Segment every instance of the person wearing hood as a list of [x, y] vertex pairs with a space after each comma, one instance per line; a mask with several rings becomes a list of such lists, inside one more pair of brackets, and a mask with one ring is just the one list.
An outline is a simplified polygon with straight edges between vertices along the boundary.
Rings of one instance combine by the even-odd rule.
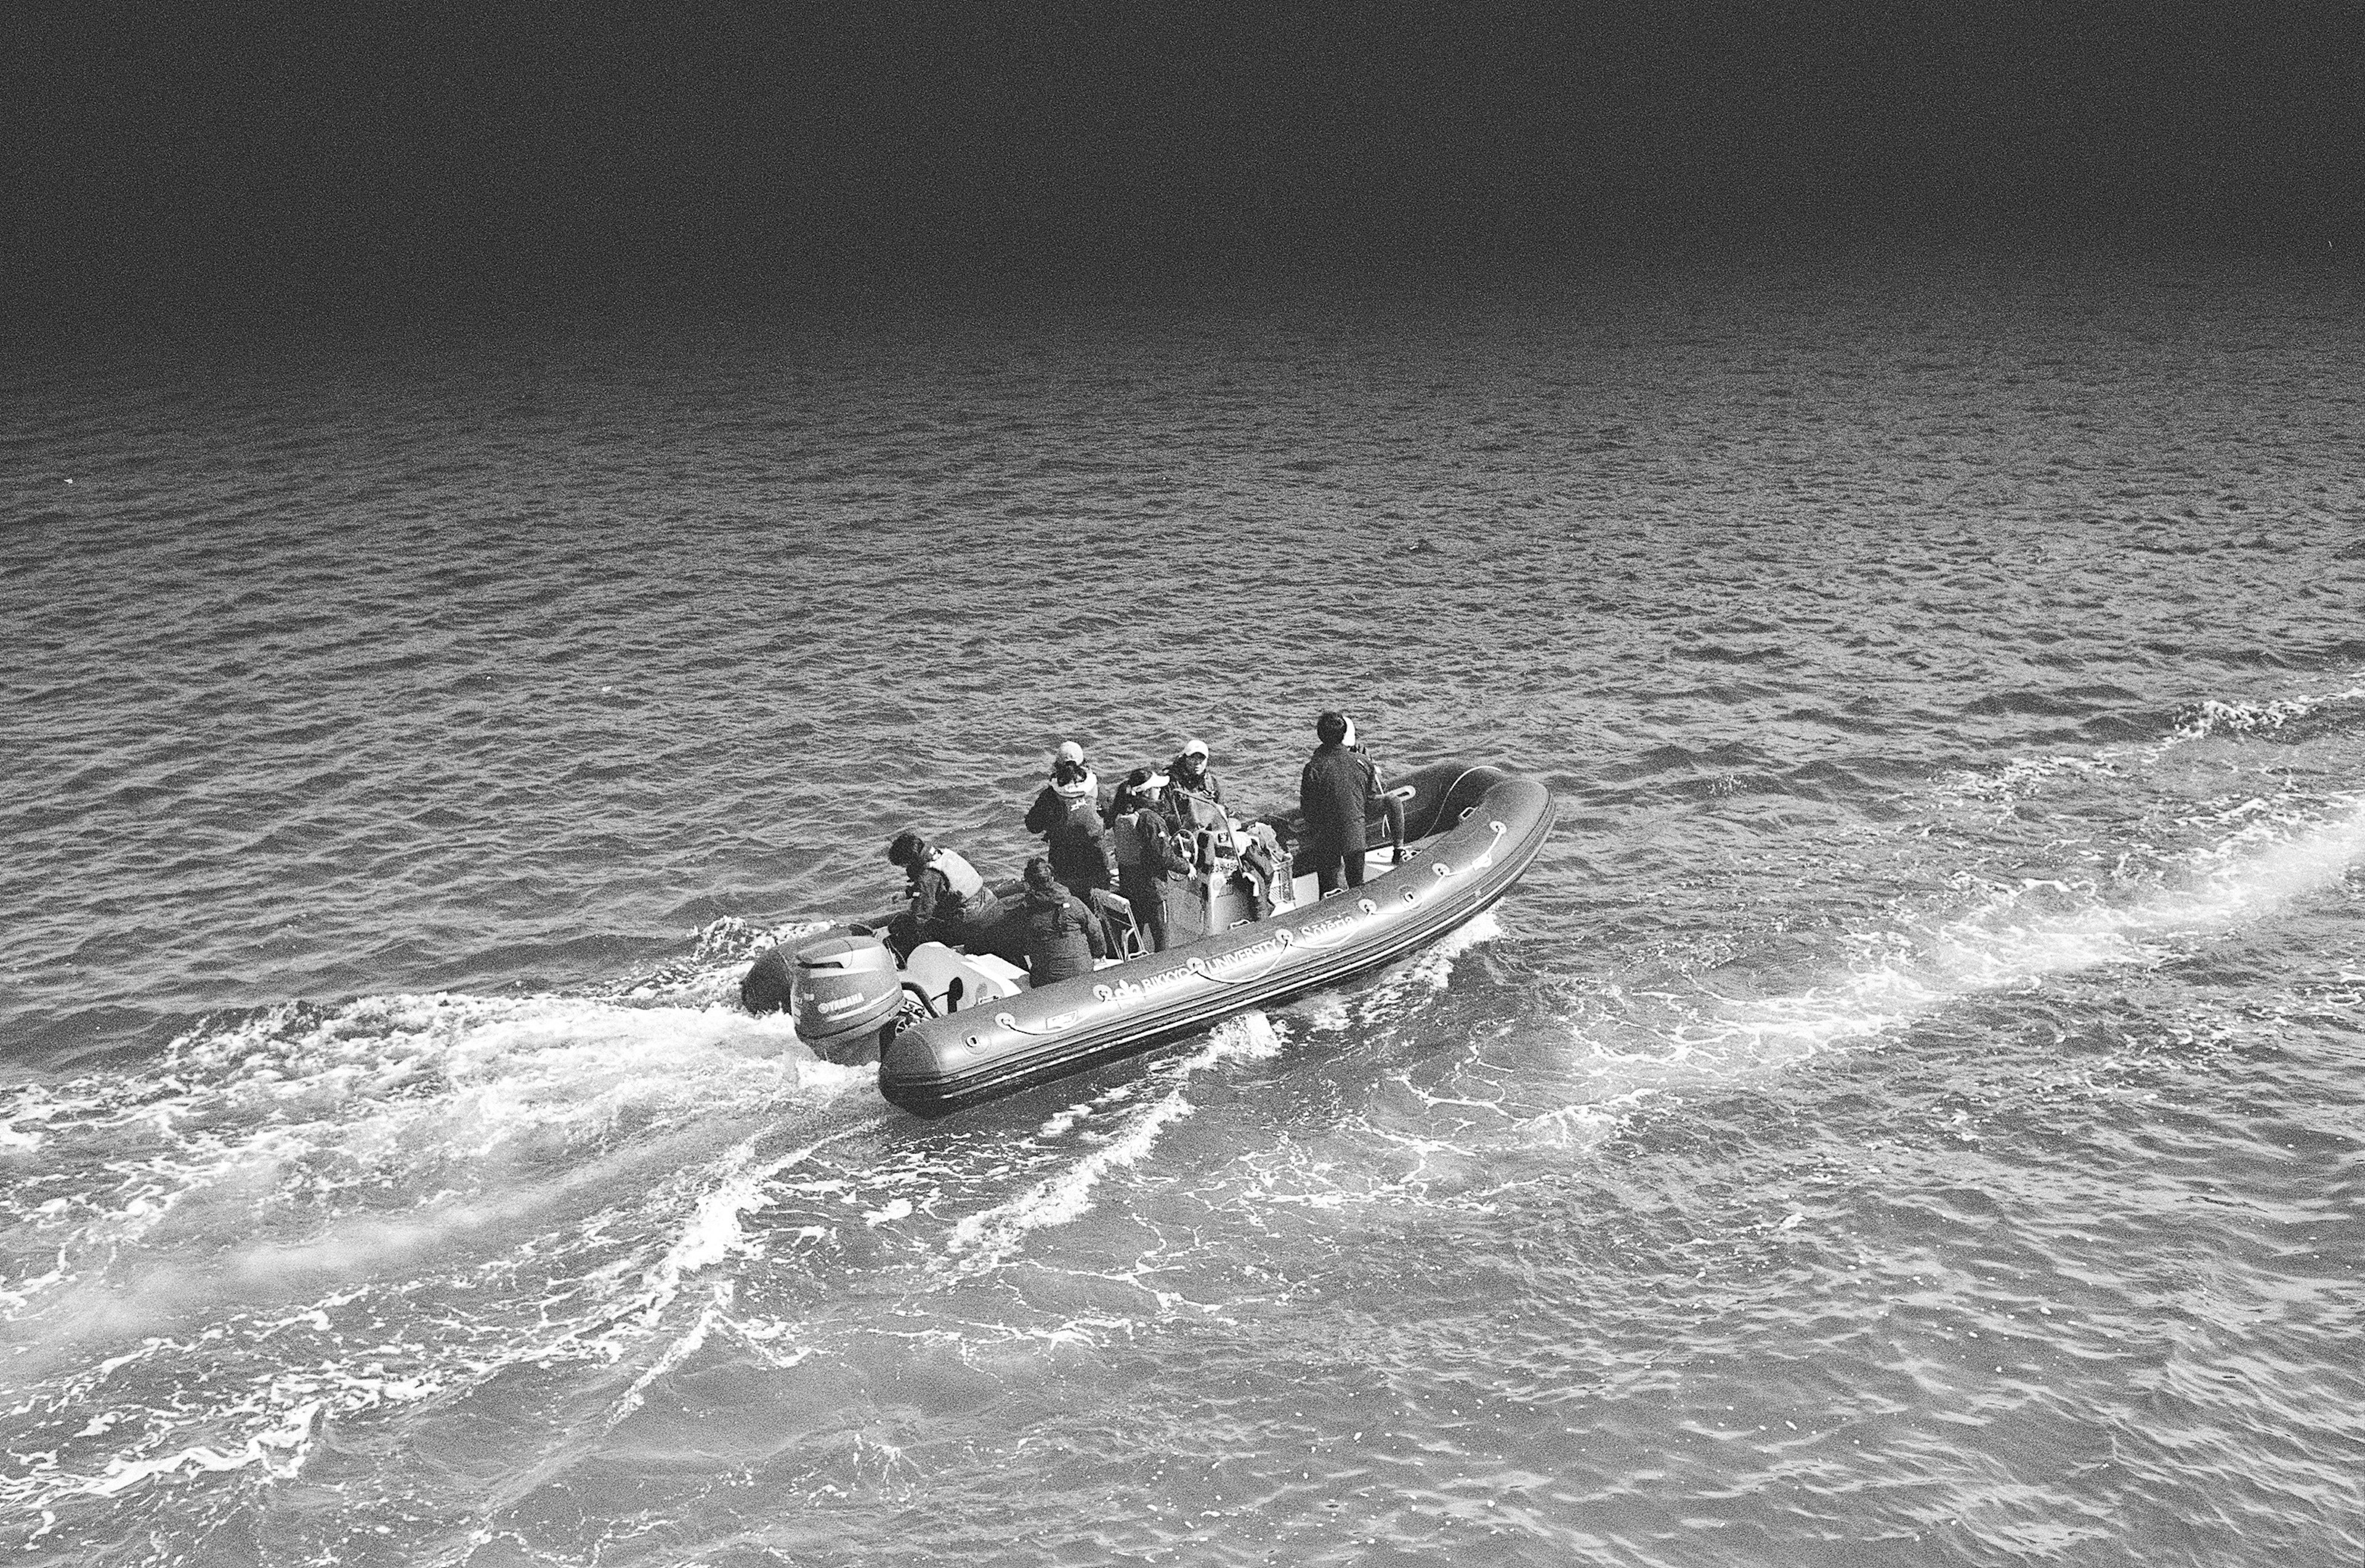
[[1080, 894], [1110, 888], [1114, 882], [1098, 780], [1086, 763], [1081, 745], [1067, 740], [1055, 752], [1051, 778], [1040, 790], [1024, 820], [1026, 830], [1044, 836], [1049, 866], [1057, 879]]
[[1030, 858], [1024, 870], [1025, 893], [1019, 913], [1025, 928], [1025, 950], [1030, 986], [1039, 987], [1093, 971], [1094, 960], [1107, 955], [1100, 919], [1072, 892], [1061, 885], [1045, 858]]
[[1188, 860], [1174, 845], [1174, 825], [1160, 797], [1168, 785], [1168, 778], [1147, 768], [1136, 768], [1120, 786], [1112, 809], [1111, 830], [1117, 868], [1117, 888], [1129, 905], [1146, 953], [1162, 951], [1169, 944], [1166, 902], [1169, 879], [1188, 868]]

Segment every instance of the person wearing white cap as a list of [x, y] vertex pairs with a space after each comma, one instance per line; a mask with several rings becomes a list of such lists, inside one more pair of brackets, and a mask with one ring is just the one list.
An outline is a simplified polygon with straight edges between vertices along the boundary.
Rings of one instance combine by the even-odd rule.
[[1050, 781], [1039, 791], [1024, 822], [1027, 831], [1045, 836], [1049, 867], [1059, 880], [1085, 897], [1088, 890], [1110, 888], [1114, 879], [1107, 848], [1099, 783], [1077, 742], [1064, 740], [1055, 752]]
[[1185, 740], [1181, 753], [1170, 762], [1167, 770], [1173, 790], [1179, 793], [1191, 795], [1220, 804], [1224, 801], [1223, 790], [1216, 775], [1208, 765], [1209, 750], [1204, 740], [1194, 737]]

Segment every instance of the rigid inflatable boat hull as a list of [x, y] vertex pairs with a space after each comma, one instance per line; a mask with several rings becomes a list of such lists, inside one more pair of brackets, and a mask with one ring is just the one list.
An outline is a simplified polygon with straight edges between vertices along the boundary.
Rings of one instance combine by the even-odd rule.
[[895, 1038], [880, 1057], [880, 1091], [892, 1103], [923, 1115], [940, 1115], [1186, 1037], [1248, 1009], [1276, 1004], [1397, 960], [1465, 923], [1506, 893], [1540, 851], [1553, 823], [1552, 800], [1540, 783], [1490, 768], [1446, 766], [1418, 770], [1407, 805], [1407, 833], [1420, 841], [1400, 864], [1362, 884], [1180, 947], [918, 1024]]

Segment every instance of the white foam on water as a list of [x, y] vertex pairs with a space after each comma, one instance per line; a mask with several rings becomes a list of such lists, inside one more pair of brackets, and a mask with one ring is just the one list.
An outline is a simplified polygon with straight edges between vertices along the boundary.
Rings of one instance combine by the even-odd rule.
[[1477, 914], [1423, 948], [1381, 971], [1363, 991], [1352, 992], [1332, 989], [1314, 992], [1287, 1004], [1285, 1014], [1308, 1028], [1325, 1033], [1343, 1032], [1362, 1021], [1401, 1009], [1412, 1000], [1448, 989], [1458, 959], [1476, 946], [1503, 935], [1498, 913], [1491, 908]]
[[1491, 909], [1482, 912], [1388, 971], [1382, 988], [1396, 987], [1443, 991], [1450, 981], [1457, 959], [1474, 946], [1502, 935], [1497, 913]]
[[[618, 1362], [662, 1322], [695, 1276], [761, 1248], [745, 1228], [745, 1217], [769, 1201], [766, 1184], [831, 1143], [866, 1129], [857, 1125], [763, 1161], [756, 1158], [757, 1139], [745, 1140], [708, 1170], [685, 1175], [644, 1200], [651, 1214], [685, 1214], [659, 1256], [636, 1262], [630, 1254], [583, 1272], [576, 1291], [531, 1303], [534, 1320], [445, 1344], [374, 1343], [358, 1374], [325, 1361], [316, 1373], [275, 1372], [241, 1392], [232, 1383], [218, 1402], [126, 1408], [74, 1435], [99, 1437], [119, 1425], [133, 1446], [106, 1458], [103, 1468], [72, 1470], [58, 1463], [55, 1450], [14, 1480], [0, 1480], [0, 1502], [44, 1506], [77, 1495], [113, 1495], [140, 1484], [261, 1464], [268, 1476], [286, 1478], [299, 1472], [318, 1417], [416, 1402], [483, 1382], [510, 1366], [577, 1360]], [[50, 1408], [81, 1412], [98, 1400], [113, 1373], [135, 1363], [152, 1363], [168, 1377], [174, 1361], [201, 1355], [217, 1376], [226, 1360], [286, 1330], [330, 1335], [337, 1310], [378, 1293], [364, 1285], [269, 1317], [230, 1317], [185, 1340], [154, 1336], [137, 1350], [102, 1361], [50, 1388]], [[696, 1351], [727, 1317], [735, 1282], [728, 1278], [710, 1282], [697, 1318], [644, 1369], [611, 1416], [611, 1426], [631, 1414], [651, 1384]], [[242, 1436], [174, 1444], [175, 1431], [219, 1429], [244, 1428]], [[589, 1238], [616, 1222], [639, 1234], [650, 1225], [603, 1214], [584, 1222]], [[762, 1345], [759, 1352], [777, 1365], [791, 1365], [804, 1355]], [[383, 1362], [407, 1360], [405, 1372], [387, 1372]]]
[[833, 1096], [854, 1077], [802, 1056], [783, 1024], [708, 1010], [620, 1008], [578, 999], [364, 998], [329, 1012], [290, 1006], [181, 1037], [154, 1071], [15, 1092], [5, 1108], [11, 1126], [36, 1123], [59, 1159], [9, 1217], [43, 1226], [69, 1249], [80, 1240], [119, 1248], [218, 1187], [236, 1198], [236, 1233], [251, 1229], [245, 1211], [257, 1194], [332, 1213], [341, 1192], [420, 1186], [421, 1198], [450, 1183], [454, 1164], [541, 1158], [651, 1128], [690, 1124], [721, 1112], [757, 1113], [785, 1101]]
[[1655, 1091], [1638, 1088], [1606, 1101], [1566, 1104], [1527, 1119], [1519, 1126], [1519, 1140], [1535, 1148], [1587, 1153], [1611, 1141], [1623, 1130], [1637, 1105]]
[[1037, 1129], [1037, 1137], [1045, 1138], [1055, 1138], [1062, 1136], [1092, 1114], [1096, 1102], [1086, 1101], [1063, 1108], [1047, 1119]]
[[763, 1161], [757, 1161], [758, 1138], [751, 1137], [734, 1148], [720, 1162], [719, 1172], [701, 1194], [662, 1258], [644, 1274], [633, 1315], [652, 1327], [681, 1291], [686, 1279], [734, 1257], [761, 1257], [763, 1242], [746, 1232], [745, 1217], [773, 1203], [779, 1178], [834, 1144], [867, 1129], [857, 1125]]
[[831, 928], [831, 922], [807, 921], [766, 927], [736, 916], [722, 916], [700, 931], [692, 954], [653, 973], [594, 990], [592, 994], [609, 1000], [703, 1007], [732, 1004], [753, 959], [776, 946], [794, 945]]
[[[1149, 1152], [1164, 1127], [1195, 1110], [1184, 1092], [1192, 1075], [1221, 1062], [1265, 1058], [1279, 1053], [1283, 1044], [1265, 1014], [1255, 1009], [1218, 1025], [1200, 1049], [1152, 1070], [1165, 1088], [1157, 1099], [1133, 1112], [1114, 1133], [1090, 1136], [1094, 1147], [1080, 1159], [1037, 1182], [1019, 1196], [957, 1222], [947, 1239], [947, 1249], [965, 1274], [986, 1271], [1004, 1261], [1031, 1232], [1069, 1223], [1092, 1209], [1093, 1191], [1108, 1173], [1135, 1164]], [[1046, 1122], [1044, 1133], [1066, 1132], [1080, 1121], [1072, 1107]]]
[[712, 1296], [690, 1327], [664, 1349], [638, 1375], [611, 1409], [603, 1425], [603, 1432], [611, 1431], [643, 1406], [648, 1388], [701, 1350], [719, 1326], [726, 1322], [733, 1294], [729, 1282], [716, 1282]]
[[2277, 731], [2292, 720], [2335, 706], [2365, 701], [2365, 688], [2350, 688], [2336, 692], [2249, 703], [2204, 699], [2180, 710], [2170, 740], [2188, 741], [2225, 733], [2244, 734]]
[[664, 1255], [644, 1276], [640, 1317], [653, 1325], [679, 1293], [685, 1278], [733, 1257], [761, 1255], [761, 1243], [747, 1235], [743, 1217], [770, 1202], [764, 1184], [775, 1174], [812, 1152], [807, 1148], [759, 1170], [750, 1169], [756, 1148], [752, 1138], [734, 1148], [726, 1158], [720, 1178], [700, 1196], [691, 1214]]
[[281, 1422], [265, 1430], [249, 1435], [241, 1448], [228, 1451], [201, 1444], [169, 1456], [133, 1462], [117, 1460], [105, 1473], [84, 1483], [73, 1490], [97, 1495], [112, 1495], [152, 1476], [198, 1472], [219, 1472], [258, 1465], [277, 1478], [295, 1476], [310, 1445], [314, 1424], [322, 1406], [314, 1399], [286, 1412]]
[[1346, 995], [1335, 991], [1326, 991], [1314, 993], [1288, 1005], [1289, 1014], [1313, 1030], [1334, 1033], [1345, 1031], [1353, 1020]]
[[1225, 1061], [1268, 1059], [1279, 1054], [1283, 1045], [1268, 1014], [1261, 1010], [1250, 1010], [1224, 1022], [1212, 1031], [1207, 1045], [1181, 1062], [1179, 1071], [1187, 1075]]
[[[241, 1391], [226, 1391], [221, 1403], [204, 1409], [177, 1406], [170, 1412], [109, 1405], [71, 1435], [77, 1439], [121, 1432], [139, 1438], [130, 1449], [112, 1454], [97, 1470], [70, 1470], [59, 1462], [57, 1450], [18, 1457], [30, 1461], [20, 1471], [0, 1476], [0, 1504], [26, 1511], [47, 1510], [77, 1496], [114, 1497], [141, 1485], [219, 1473], [252, 1471], [269, 1480], [288, 1480], [299, 1474], [326, 1418], [425, 1401], [443, 1390], [439, 1378], [387, 1374], [373, 1365], [358, 1371], [331, 1365], [279, 1372]], [[158, 1339], [96, 1370], [81, 1392], [86, 1402], [107, 1372], [132, 1362], [199, 1350], [200, 1346]], [[188, 1441], [199, 1432], [216, 1435]]]
[[2180, 747], [2214, 737], [2270, 734], [2318, 712], [2365, 702], [2365, 688], [2351, 687], [2323, 693], [2252, 703], [2203, 699], [2180, 708], [2168, 734], [2155, 741], [2105, 747], [2090, 755], [2069, 754], [2016, 759], [1992, 770], [1950, 770], [1936, 780], [1943, 791], [1984, 800], [2008, 802], [2023, 797], [2061, 775], [2128, 778]]
[[[43, 1456], [0, 1484], [0, 1503], [31, 1507], [78, 1495], [112, 1496], [151, 1482], [259, 1466], [271, 1476], [299, 1470], [318, 1417], [427, 1398], [524, 1361], [627, 1356], [700, 1273], [758, 1249], [744, 1220], [768, 1200], [764, 1183], [832, 1139], [759, 1160], [754, 1136], [711, 1161], [695, 1149], [716, 1127], [867, 1086], [868, 1075], [806, 1058], [780, 1022], [709, 1010], [623, 1008], [577, 998], [369, 997], [330, 1011], [290, 1006], [182, 1037], [157, 1070], [18, 1092], [12, 1107], [58, 1159], [39, 1191], [5, 1199], [20, 1254], [28, 1231], [54, 1242], [58, 1265], [0, 1294], [0, 1318], [19, 1352], [11, 1369], [26, 1394], [8, 1421], [11, 1448]], [[489, 1290], [529, 1317], [409, 1345], [375, 1327], [413, 1282]], [[286, 1367], [289, 1354], [327, 1354], [318, 1373], [272, 1372], [241, 1385], [237, 1367]], [[638, 1168], [690, 1150], [689, 1173], [650, 1186]], [[604, 1188], [625, 1192], [629, 1203], [575, 1220], [568, 1213]], [[366, 1360], [341, 1354], [341, 1329], [369, 1336]], [[133, 1348], [94, 1359], [91, 1349], [137, 1336]], [[656, 1230], [663, 1250], [615, 1241]], [[209, 1387], [191, 1392], [185, 1369], [202, 1362]], [[323, 1275], [351, 1282], [305, 1299]]]
[[2185, 823], [2234, 827], [2232, 832], [2183, 856], [2177, 878], [2119, 901], [2096, 887], [2034, 879], [1997, 891], [1983, 908], [1933, 931], [1917, 968], [1941, 997], [2035, 981], [2050, 975], [2118, 964], [2156, 965], [2196, 939], [2204, 940], [2269, 913], [2296, 897], [2339, 883], [2365, 854], [2365, 802], [2345, 798], [2332, 801], [2330, 816], [2255, 797]]
[[40, 1147], [46, 1132], [46, 1124], [62, 1112], [61, 1107], [53, 1101], [45, 1086], [28, 1083], [11, 1091], [11, 1101], [0, 1108], [0, 1152], [31, 1153]]
[[1104, 1114], [1115, 1107], [1139, 1098], [1143, 1090], [1142, 1081], [1129, 1081], [1114, 1085], [1094, 1094], [1088, 1099], [1067, 1106], [1047, 1118], [1037, 1130], [1037, 1137], [1055, 1140], [1097, 1114]]
[[[2034, 878], [1989, 888], [1973, 908], [1934, 924], [1904, 918], [1899, 926], [1856, 935], [1847, 973], [1828, 983], [1777, 996], [1730, 997], [1709, 990], [1638, 998], [1666, 1021], [1652, 1024], [1640, 1010], [1605, 1032], [1597, 1023], [1578, 1025], [1576, 1039], [1615, 1092], [1601, 1103], [1635, 1108], [1634, 1090], [1671, 1090], [1695, 1079], [1782, 1068], [1833, 1048], [1892, 1036], [1900, 1027], [1967, 996], [2037, 986], [2051, 977], [2117, 966], [2153, 967], [2310, 892], [2338, 884], [2365, 856], [2365, 801], [2346, 795], [2304, 805], [2262, 797], [2230, 801], [2183, 823], [2215, 830], [2215, 837], [2171, 860], [2168, 878], [2135, 887]], [[1584, 1132], [1573, 1139], [1568, 1125], [1578, 1108], [1563, 1106], [1530, 1121], [1522, 1136], [1549, 1144], [1591, 1139], [1597, 1123], [1591, 1114], [1577, 1119]]]
[[[963, 1220], [953, 1231], [950, 1251], [972, 1271], [1005, 1261], [1026, 1232], [1072, 1220], [1090, 1208], [1093, 1187], [1107, 1170], [1138, 1161], [1163, 1124], [1191, 1108], [1181, 1097], [1190, 1077], [1221, 1062], [1253, 1062], [1280, 1056], [1287, 1044], [1263, 1010], [1253, 1010], [1217, 1025], [1196, 1053], [1158, 1064], [1141, 1084], [1126, 1086], [1126, 1093], [1158, 1090], [1172, 1078], [1176, 1084], [1115, 1139], [1012, 1202]], [[1495, 912], [1485, 911], [1383, 972], [1359, 994], [1325, 991], [1290, 1004], [1289, 1014], [1311, 1025], [1344, 1029], [1358, 1019], [1385, 1019], [1449, 985], [1458, 958], [1503, 933]], [[1400, 1133], [1380, 1133], [1414, 1154], [1414, 1174], [1375, 1188], [1281, 1201], [1329, 1204], [1401, 1196], [1424, 1187], [1426, 1166], [1455, 1154], [1450, 1142], [1421, 1142]], [[1043, 1124], [1043, 1137], [1074, 1128], [1103, 1105], [1090, 1102], [1063, 1109]]]
[[1135, 1163], [1148, 1153], [1167, 1124], [1192, 1114], [1194, 1108], [1178, 1090], [1145, 1108], [1073, 1164], [1035, 1184], [1020, 1196], [957, 1222], [947, 1243], [965, 1272], [981, 1271], [1000, 1264], [1035, 1230], [1068, 1224], [1091, 1209], [1093, 1191], [1108, 1172]]

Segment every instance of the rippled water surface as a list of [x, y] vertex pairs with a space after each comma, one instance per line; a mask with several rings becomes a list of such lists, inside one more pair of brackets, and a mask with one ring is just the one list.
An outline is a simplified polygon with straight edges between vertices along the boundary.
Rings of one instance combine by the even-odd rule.
[[[844, 315], [799, 323], [614, 326], [464, 342], [124, 348], [12, 364], [0, 444], [0, 1546], [43, 1563], [689, 1563], [857, 1562], [2338, 1563], [2365, 1560], [2365, 330], [2345, 281], [2186, 270], [1896, 266], [1620, 275], [1518, 301]], [[1236, 797], [1277, 801], [1327, 705], [1354, 711], [1384, 762], [1490, 758], [1539, 775], [1560, 797], [1560, 831], [1502, 906], [1398, 969], [1124, 1064], [932, 1125], [730, 1003], [753, 953], [889, 892], [886, 837], [919, 824], [1006, 872], [1044, 754], [1073, 734], [1110, 770], [1205, 735]]]

